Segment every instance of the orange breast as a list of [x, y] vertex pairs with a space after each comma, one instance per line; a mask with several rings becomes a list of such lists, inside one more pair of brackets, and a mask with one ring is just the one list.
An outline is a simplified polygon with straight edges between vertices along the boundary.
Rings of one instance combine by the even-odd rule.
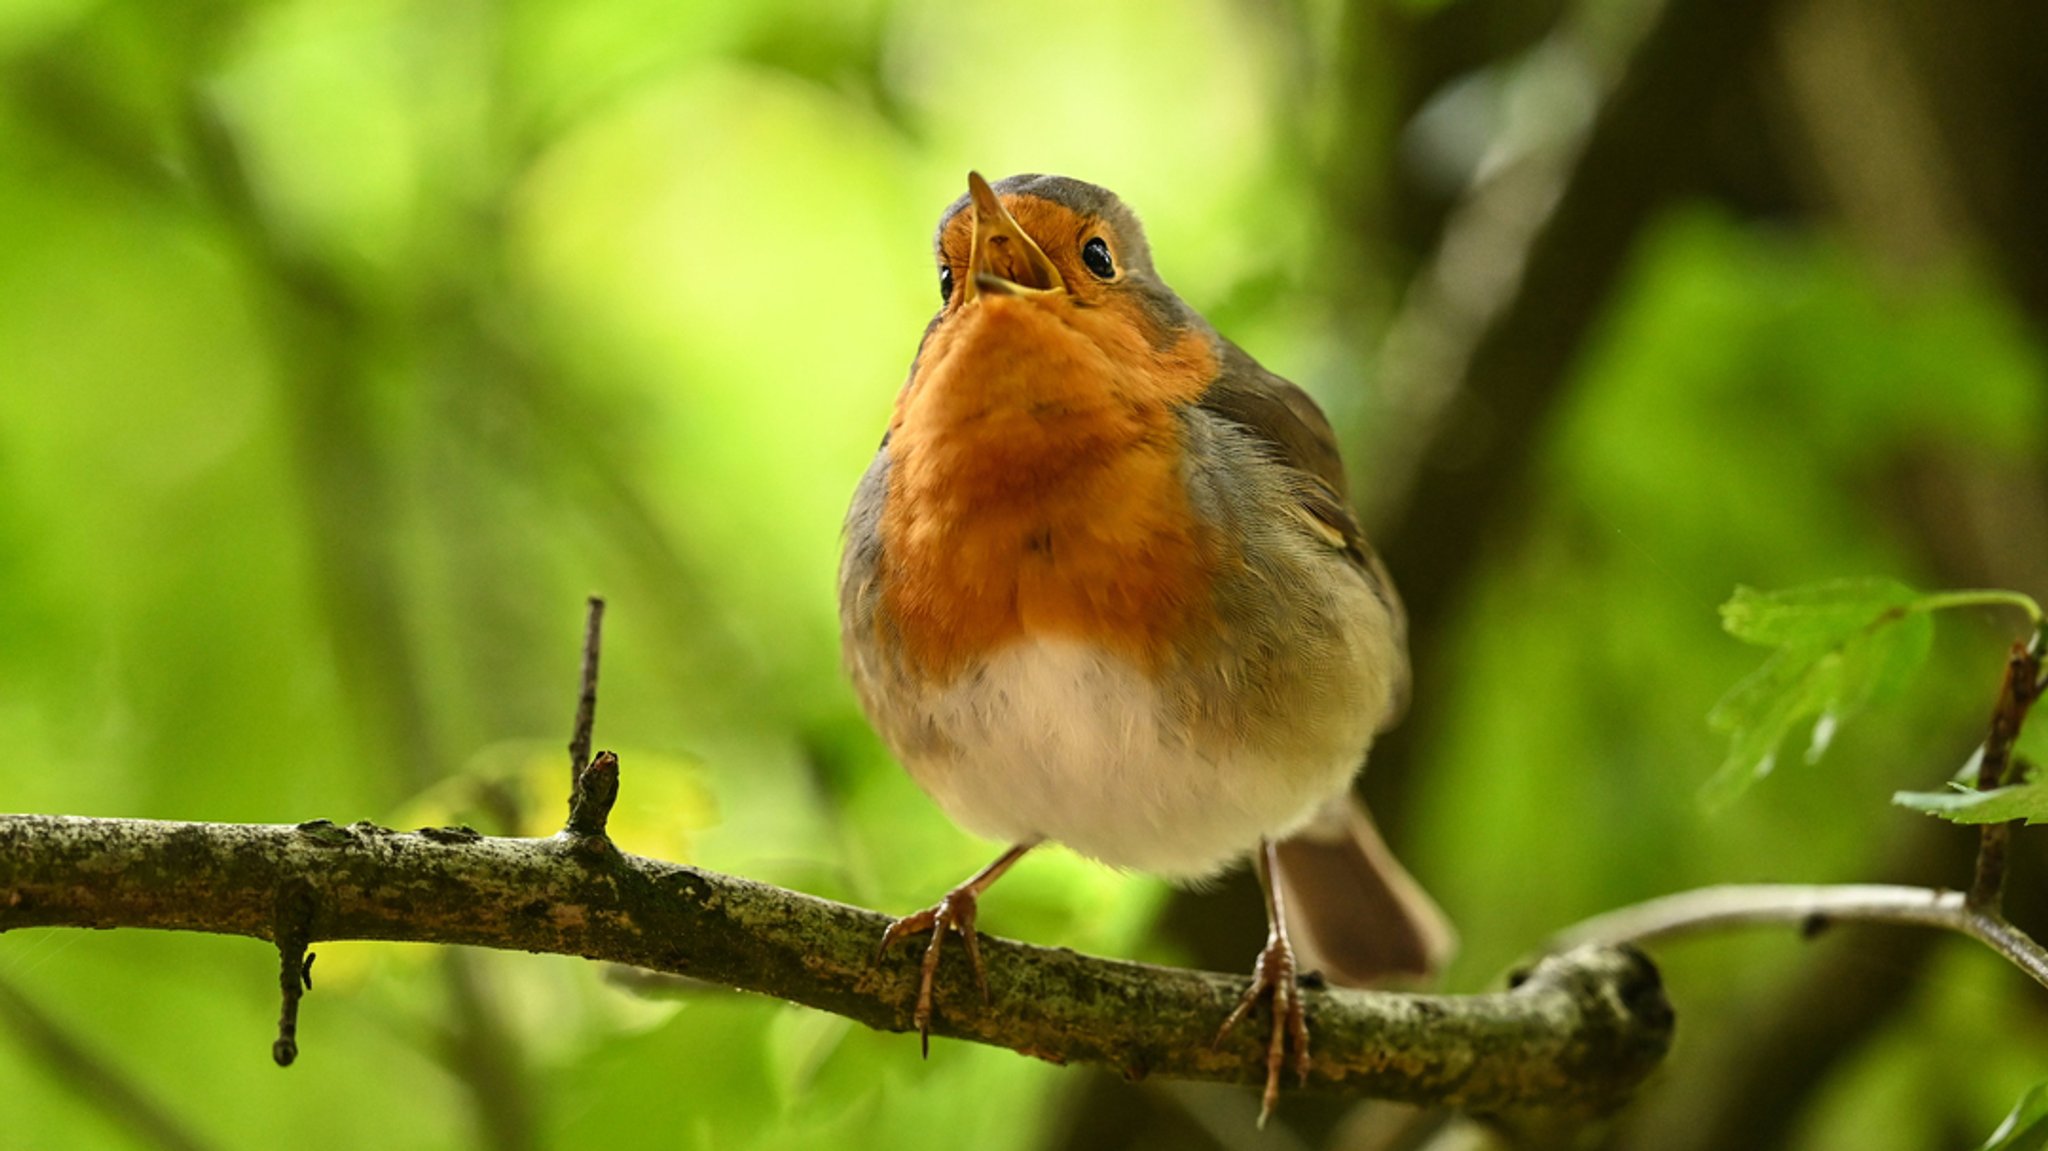
[[1113, 308], [1076, 308], [1068, 301], [989, 296], [933, 332], [892, 419], [890, 489], [881, 527], [884, 545], [883, 609], [912, 668], [929, 680], [947, 681], [999, 647], [1030, 635], [1092, 641], [1150, 670], [1212, 607], [1209, 590], [1221, 543], [1194, 518], [1183, 486], [1175, 407], [1194, 401], [1215, 371], [1215, 355], [1205, 334], [1189, 331], [1162, 349]]

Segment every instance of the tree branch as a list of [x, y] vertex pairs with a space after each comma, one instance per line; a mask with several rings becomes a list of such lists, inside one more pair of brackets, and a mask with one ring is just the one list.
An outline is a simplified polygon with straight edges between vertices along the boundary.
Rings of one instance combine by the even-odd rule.
[[1889, 885], [1761, 885], [1716, 886], [1667, 896], [1599, 915], [1562, 931], [1552, 942], [1559, 948], [1630, 944], [1742, 926], [1796, 923], [1811, 934], [1836, 923], [1854, 922], [1932, 927], [1956, 932], [1980, 941], [2048, 988], [2048, 950], [1996, 913], [1972, 905], [1963, 893], [1921, 887]]
[[[758, 883], [608, 850], [592, 851], [586, 838], [500, 839], [457, 828], [397, 832], [367, 824], [242, 825], [0, 815], [0, 931], [41, 926], [191, 930], [273, 939], [279, 924], [277, 891], [292, 890], [311, 899], [309, 940], [354, 939], [436, 942], [575, 955], [638, 966], [790, 1000], [886, 1030], [908, 1030], [914, 996], [913, 959], [874, 960], [886, 917]], [[1512, 991], [1463, 997], [1311, 990], [1307, 1004], [1318, 1041], [1309, 1086], [1483, 1111], [1535, 1107], [1596, 1113], [1616, 1106], [1663, 1058], [1673, 1019], [1653, 966], [1633, 949], [1589, 948], [1542, 960]], [[1212, 1050], [1210, 1037], [1242, 989], [1240, 978], [1087, 957], [984, 937], [993, 998], [984, 1006], [962, 971], [948, 968], [939, 986], [936, 1033], [1004, 1047], [1057, 1063], [1104, 1062], [1135, 1078], [1147, 1075], [1251, 1083], [1264, 1079], [1264, 1046], [1248, 1033]]]

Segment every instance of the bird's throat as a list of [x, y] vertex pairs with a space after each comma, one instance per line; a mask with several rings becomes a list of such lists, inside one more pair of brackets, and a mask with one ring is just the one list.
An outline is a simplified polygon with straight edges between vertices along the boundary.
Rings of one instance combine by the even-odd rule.
[[890, 491], [881, 531], [893, 573], [885, 592], [911, 664], [936, 680], [954, 676], [1001, 647], [1025, 636], [1088, 638], [1148, 668], [1162, 659], [1195, 613], [1209, 610], [1204, 593], [1214, 550], [1190, 514], [1183, 479], [1178, 409], [1198, 396], [1214, 367], [1206, 339], [1197, 346], [1157, 349], [1145, 342], [1096, 339], [1084, 309], [1065, 316], [1032, 300], [992, 299], [932, 333], [892, 423]]

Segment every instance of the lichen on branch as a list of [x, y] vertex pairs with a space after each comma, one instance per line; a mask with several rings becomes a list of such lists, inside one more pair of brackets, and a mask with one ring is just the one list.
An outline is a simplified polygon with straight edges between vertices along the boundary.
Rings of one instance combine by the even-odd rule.
[[[873, 956], [885, 916], [756, 882], [619, 852], [601, 837], [496, 838], [456, 828], [398, 832], [366, 824], [245, 825], [0, 814], [0, 931], [47, 927], [191, 930], [277, 940], [281, 891], [291, 891], [309, 943], [342, 939], [418, 941], [574, 955], [661, 971], [795, 1002], [887, 1030], [908, 1030], [916, 985], [912, 959]], [[1542, 960], [1506, 992], [1461, 996], [1311, 989], [1306, 1000], [1317, 1043], [1308, 1087], [1486, 1112], [1537, 1109], [1591, 1114], [1616, 1107], [1660, 1061], [1669, 1045], [1673, 1019], [1654, 968], [1632, 948], [1585, 948]], [[1110, 960], [986, 938], [991, 1000], [984, 1005], [964, 969], [942, 971], [934, 1033], [1008, 1048], [1057, 1063], [1101, 1063], [1131, 1074], [1256, 1084], [1264, 1078], [1264, 1047], [1248, 1034], [1212, 1050], [1215, 1029], [1243, 988], [1241, 978]]]

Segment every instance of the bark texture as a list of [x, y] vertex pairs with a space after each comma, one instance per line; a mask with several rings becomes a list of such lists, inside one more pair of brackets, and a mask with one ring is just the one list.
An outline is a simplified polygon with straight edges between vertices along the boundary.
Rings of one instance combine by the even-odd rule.
[[[458, 828], [399, 832], [367, 824], [244, 825], [0, 815], [0, 930], [47, 927], [189, 930], [309, 943], [338, 939], [405, 940], [566, 954], [648, 968], [795, 1002], [889, 1030], [908, 1030], [916, 985], [914, 948], [874, 960], [885, 916], [747, 880], [621, 853], [603, 836], [497, 839]], [[1654, 967], [1633, 949], [1587, 947], [1541, 961], [1508, 991], [1466, 997], [1311, 989], [1306, 1000], [1315, 1047], [1309, 1088], [1490, 1112], [1535, 1110], [1590, 1114], [1612, 1110], [1662, 1060], [1674, 1023]], [[1013, 1049], [1048, 1061], [1105, 1063], [1127, 1074], [1252, 1083], [1264, 1081], [1264, 1046], [1250, 1027], [1212, 1050], [1216, 1028], [1243, 988], [1242, 978], [1108, 960], [984, 937], [992, 1000], [982, 1004], [962, 964], [944, 965], [934, 1033]]]

